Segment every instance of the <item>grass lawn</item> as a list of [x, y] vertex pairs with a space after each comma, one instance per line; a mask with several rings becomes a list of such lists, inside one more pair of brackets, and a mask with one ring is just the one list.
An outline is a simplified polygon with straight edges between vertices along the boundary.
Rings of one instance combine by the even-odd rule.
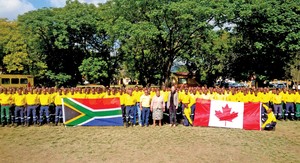
[[134, 127], [130, 128], [118, 127], [84, 127], [66, 128], [62, 126], [54, 127], [50, 126], [34, 127], [22, 127], [10, 128], [8, 127], [0, 128], [0, 162], [80, 162], [179, 162], [183, 163], [198, 162], [240, 162], [244, 163], [249, 162], [300, 162], [300, 121], [289, 121], [285, 122], [279, 122], [275, 132], [257, 131], [249, 131], [237, 129], [212, 128], [196, 127], [188, 127], [178, 126], [172, 129], [168, 126], [158, 127]]

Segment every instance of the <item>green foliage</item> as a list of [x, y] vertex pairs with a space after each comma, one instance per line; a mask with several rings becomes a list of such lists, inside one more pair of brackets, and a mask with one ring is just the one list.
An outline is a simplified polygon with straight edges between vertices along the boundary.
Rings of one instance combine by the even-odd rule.
[[87, 80], [91, 82], [96, 83], [101, 78], [107, 78], [108, 76], [107, 71], [104, 70], [107, 70], [108, 66], [107, 62], [106, 62], [101, 58], [96, 58], [90, 57], [88, 58], [83, 60], [81, 66], [79, 66], [79, 70], [81, 73], [85, 78]]
[[282, 78], [288, 78], [296, 74], [300, 48], [300, 1], [267, 0], [263, 1], [255, 0], [248, 1], [240, 0], [233, 1], [229, 0], [219, 1], [197, 0], [112, 0], [97, 6], [69, 0], [64, 8], [45, 8], [29, 12], [19, 16], [17, 22], [11, 22], [0, 18], [0, 59], [4, 62], [0, 64], [7, 72], [33, 74], [41, 84], [51, 83], [57, 85], [69, 84], [74, 85], [81, 81], [82, 75], [92, 82], [99, 82], [107, 86], [116, 78], [130, 77], [138, 80], [142, 85], [169, 83], [171, 68], [177, 62], [184, 63], [187, 71], [191, 74], [196, 74], [196, 79], [202, 83], [211, 84], [218, 76], [233, 77], [239, 80], [246, 80], [250, 74], [255, 73], [265, 79]]
[[70, 81], [71, 77], [71, 76], [64, 73], [60, 73], [56, 74], [51, 71], [47, 71], [45, 74], [46, 79], [50, 79], [50, 80], [47, 85], [50, 85], [52, 81], [53, 83], [54, 81], [55, 86], [59, 86], [64, 85], [68, 82]]

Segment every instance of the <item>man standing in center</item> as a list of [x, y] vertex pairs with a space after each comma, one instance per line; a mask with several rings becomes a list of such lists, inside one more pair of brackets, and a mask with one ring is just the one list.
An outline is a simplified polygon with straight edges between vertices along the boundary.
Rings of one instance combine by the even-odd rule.
[[151, 97], [150, 97], [148, 89], [146, 88], [144, 92], [145, 92], [140, 98], [140, 108], [138, 108], [142, 111], [141, 118], [141, 122], [143, 128], [146, 124], [147, 128], [149, 125], [149, 119], [150, 109], [150, 105]]
[[170, 124], [171, 128], [172, 126], [176, 127], [176, 112], [178, 108], [178, 92], [177, 94], [176, 90], [174, 86], [172, 86], [171, 91], [169, 94], [167, 104], [167, 108], [169, 108]]

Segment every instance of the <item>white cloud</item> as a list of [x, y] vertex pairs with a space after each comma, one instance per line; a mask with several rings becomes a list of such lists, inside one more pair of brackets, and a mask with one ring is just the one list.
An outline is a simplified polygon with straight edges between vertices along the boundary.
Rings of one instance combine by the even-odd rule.
[[[54, 7], [64, 7], [66, 3], [66, 0], [50, 0], [50, 4]], [[81, 3], [86, 3], [98, 5], [100, 3], [104, 3], [108, 0], [77, 0]]]
[[24, 13], [35, 9], [33, 5], [26, 0], [0, 0], [0, 18], [7, 18], [11, 20], [16, 19], [19, 14], [23, 14]]

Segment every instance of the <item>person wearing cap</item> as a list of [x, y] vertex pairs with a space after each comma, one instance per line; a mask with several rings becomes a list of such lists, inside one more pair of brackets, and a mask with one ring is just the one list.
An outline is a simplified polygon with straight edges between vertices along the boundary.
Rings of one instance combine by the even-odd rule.
[[6, 126], [5, 125], [5, 121], [7, 124], [7, 126], [9, 126], [10, 120], [10, 111], [9, 109], [11, 105], [12, 99], [12, 95], [8, 93], [7, 89], [4, 89], [3, 93], [0, 95], [1, 103], [1, 119], [2, 127]]
[[45, 112], [46, 116], [46, 121], [48, 125], [50, 123], [49, 110], [49, 106], [51, 102], [51, 97], [49, 93], [48, 95], [48, 90], [46, 89], [45, 88], [42, 92], [42, 93], [39, 97], [41, 107], [40, 110], [39, 124], [41, 127], [43, 120], [43, 116]]
[[277, 124], [275, 115], [273, 114], [272, 109], [273, 108], [269, 108], [267, 105], [263, 104], [264, 109], [265, 107], [267, 117], [266, 121], [263, 123], [262, 128], [264, 130], [269, 130], [267, 131], [274, 130], [275, 130], [276, 124]]

